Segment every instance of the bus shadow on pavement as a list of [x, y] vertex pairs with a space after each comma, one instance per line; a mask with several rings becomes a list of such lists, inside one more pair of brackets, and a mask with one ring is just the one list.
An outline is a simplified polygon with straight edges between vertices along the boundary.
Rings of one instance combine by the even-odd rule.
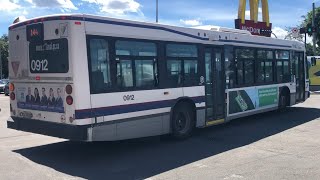
[[29, 148], [16, 150], [14, 152], [18, 153], [36, 163], [49, 167], [66, 174], [87, 179], [144, 179], [200, 160], [243, 146], [253, 143], [262, 139], [282, 132], [289, 129], [317, 119], [320, 115], [320, 109], [296, 107], [292, 107], [286, 112], [281, 113], [271, 112], [239, 119], [223, 125], [197, 130], [191, 138], [183, 141], [176, 141], [169, 138], [155, 137], [116, 142], [85, 143], [68, 141]]

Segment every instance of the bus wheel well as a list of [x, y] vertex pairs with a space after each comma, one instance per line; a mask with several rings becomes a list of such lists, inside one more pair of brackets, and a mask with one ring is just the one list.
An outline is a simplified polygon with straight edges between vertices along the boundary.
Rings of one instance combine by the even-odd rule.
[[286, 86], [279, 88], [281, 89], [280, 92], [280, 96], [278, 97], [285, 96], [286, 98], [286, 105], [289, 106], [290, 106], [290, 91], [288, 87]]
[[180, 105], [183, 104], [185, 104], [189, 106], [194, 111], [195, 117], [196, 115], [196, 108], [195, 104], [193, 100], [189, 98], [180, 98], [182, 99], [178, 99], [178, 100], [174, 105], [172, 108], [171, 113], [171, 114], [173, 113], [175, 108]]

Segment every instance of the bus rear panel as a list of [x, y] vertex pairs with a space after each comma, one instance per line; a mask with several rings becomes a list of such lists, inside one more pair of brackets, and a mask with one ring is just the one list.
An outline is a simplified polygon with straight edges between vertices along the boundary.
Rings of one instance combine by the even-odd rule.
[[[77, 91], [74, 82], [77, 77], [73, 74], [78, 73], [73, 66], [74, 62], [70, 61], [79, 49], [76, 45], [72, 45], [73, 43], [82, 44], [77, 42], [85, 39], [84, 33], [77, 33], [79, 36], [72, 38], [72, 31], [78, 31], [83, 32], [83, 26], [80, 21], [70, 20], [70, 17], [64, 16], [51, 16], [53, 17], [40, 18], [12, 25], [9, 29], [9, 51], [9, 77], [11, 81], [10, 89], [11, 91], [10, 96], [11, 118], [8, 122], [9, 128], [69, 139], [80, 140], [87, 140], [87, 129], [76, 125], [80, 122], [75, 121], [76, 94], [84, 92], [81, 90]], [[78, 22], [81, 24], [74, 24]]]

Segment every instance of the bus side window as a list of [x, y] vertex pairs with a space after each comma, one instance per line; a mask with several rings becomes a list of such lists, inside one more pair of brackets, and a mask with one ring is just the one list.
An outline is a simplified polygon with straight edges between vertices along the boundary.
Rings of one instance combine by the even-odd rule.
[[269, 84], [273, 82], [273, 51], [271, 50], [265, 50], [259, 49], [257, 50], [256, 71], [256, 83], [261, 84]]
[[130, 60], [122, 60], [117, 64], [118, 74], [118, 84], [120, 87], [124, 87], [128, 88], [129, 87], [133, 87], [133, 74], [132, 61]]
[[89, 56], [90, 62], [89, 68], [90, 76], [90, 89], [92, 94], [102, 93], [106, 92], [109, 88], [111, 88], [110, 65], [109, 56], [108, 46], [108, 42], [106, 40], [102, 39], [90, 39], [90, 58]]
[[168, 80], [171, 88], [172, 87], [191, 86], [195, 86], [199, 84], [198, 55], [198, 49], [196, 45], [184, 44], [167, 44], [166, 49], [166, 57]]
[[155, 84], [155, 74], [157, 74], [153, 71], [155, 70], [154, 65], [154, 61], [152, 60], [135, 60], [135, 64], [136, 80], [136, 86], [139, 87], [153, 87]]
[[156, 44], [152, 42], [148, 42], [128, 40], [117, 40], [115, 44], [116, 53], [117, 69], [117, 84], [118, 88], [128, 88], [145, 89], [153, 88], [157, 86], [156, 77], [157, 79], [157, 48]]
[[171, 85], [178, 86], [182, 85], [182, 67], [181, 69], [182, 64], [181, 60], [167, 60], [167, 70], [169, 79], [175, 84], [173, 84]]
[[275, 54], [276, 54], [277, 76], [277, 80], [279, 83], [283, 83], [290, 82], [291, 80], [290, 60], [290, 52], [288, 51], [281, 50], [277, 50]]
[[233, 47], [225, 47], [225, 65], [226, 83], [226, 88], [229, 89], [234, 88], [235, 86], [236, 79], [235, 70], [235, 63], [233, 55]]
[[246, 85], [246, 86], [255, 84], [254, 83], [254, 50], [250, 48], [239, 48], [235, 51], [236, 56], [237, 70], [237, 85], [240, 86]]

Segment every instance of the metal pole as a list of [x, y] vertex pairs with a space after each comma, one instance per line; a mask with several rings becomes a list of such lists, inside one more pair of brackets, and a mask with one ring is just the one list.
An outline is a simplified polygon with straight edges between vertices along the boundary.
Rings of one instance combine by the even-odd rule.
[[[316, 54], [316, 34], [314, 31], [312, 35], [313, 35], [313, 50], [315, 56]], [[315, 25], [315, 3], [313, 3], [313, 9], [312, 13], [313, 11], [312, 18], [312, 26], [314, 29]]]
[[304, 39], [305, 46], [305, 50], [307, 50], [307, 33], [305, 33], [305, 41]]
[[1, 80], [3, 76], [2, 75], [2, 55], [1, 46], [0, 49], [0, 78]]
[[156, 23], [158, 23], [158, 0], [156, 0]]

